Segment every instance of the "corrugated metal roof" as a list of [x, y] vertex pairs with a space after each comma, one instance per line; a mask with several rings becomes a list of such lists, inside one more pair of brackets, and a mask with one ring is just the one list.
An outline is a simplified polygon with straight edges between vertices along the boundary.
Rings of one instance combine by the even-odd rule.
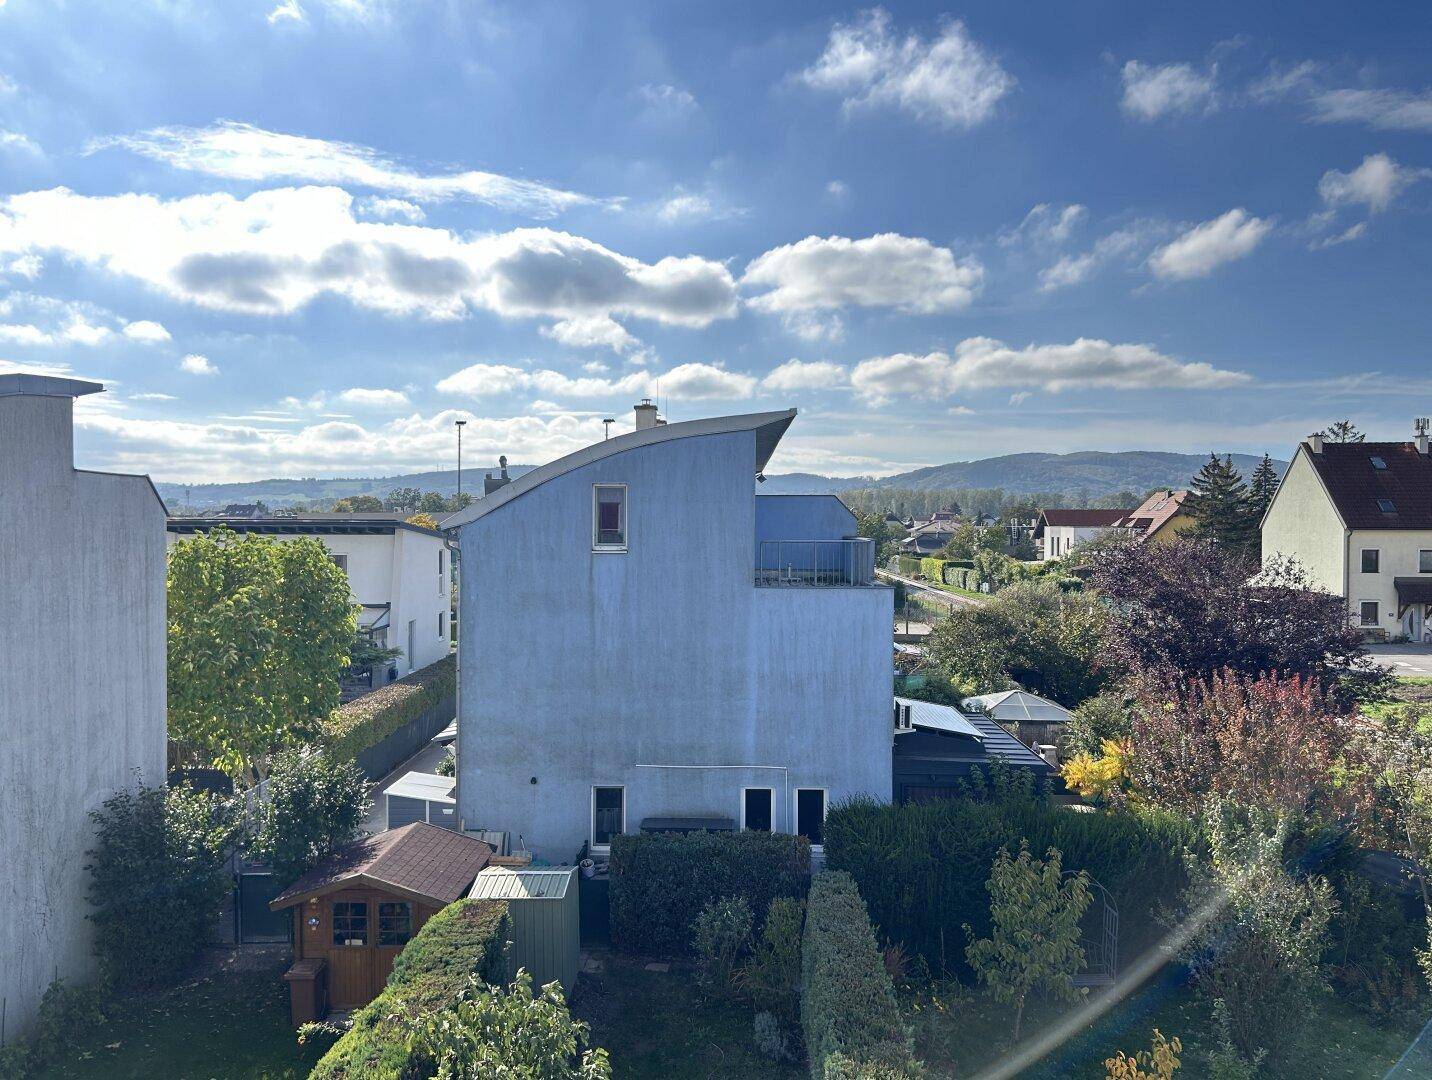
[[969, 719], [957, 709], [911, 698], [895, 696], [894, 701], [902, 707], [910, 707], [910, 725], [967, 736], [980, 741], [983, 737], [981, 731], [971, 723]]
[[993, 694], [981, 695], [964, 699], [962, 704], [965, 708], [982, 712], [997, 720], [1008, 722], [1027, 721], [1049, 723], [1062, 723], [1072, 720], [1072, 714], [1066, 709], [1054, 702], [1023, 690], [1013, 690]]
[[409, 772], [395, 781], [385, 789], [385, 794], [450, 804], [454, 804], [453, 792], [456, 781], [454, 777], [418, 772]]
[[469, 893], [470, 898], [495, 899], [560, 899], [565, 897], [574, 879], [576, 867], [527, 868], [488, 867], [478, 874]]

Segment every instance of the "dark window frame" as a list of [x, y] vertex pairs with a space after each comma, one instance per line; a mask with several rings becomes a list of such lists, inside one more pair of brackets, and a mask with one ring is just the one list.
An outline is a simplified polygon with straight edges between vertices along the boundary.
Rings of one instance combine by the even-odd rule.
[[[797, 834], [808, 837], [812, 846], [818, 848], [823, 846], [823, 828], [829, 809], [829, 801], [827, 788], [797, 788], [795, 792], [795, 822]], [[803, 828], [801, 802], [801, 795], [817, 793], [821, 798], [821, 819], [814, 830]]]
[[[595, 483], [593, 487], [592, 520], [592, 546], [594, 551], [623, 552], [627, 550], [629, 533], [628, 497], [628, 486], [624, 483]], [[615, 507], [615, 523], [604, 520], [604, 507]], [[604, 500], [603, 495], [611, 492], [617, 493], [617, 499], [608, 498]]]
[[1380, 549], [1374, 548], [1370, 549], [1364, 548], [1361, 552], [1361, 573], [1374, 574], [1380, 573]]
[[405, 901], [386, 901], [378, 903], [378, 946], [405, 945], [413, 936], [413, 918], [412, 903]]
[[[767, 786], [757, 786], [753, 787], [743, 787], [741, 795], [741, 822], [744, 830], [773, 832], [775, 824], [774, 817], [775, 797], [775, 789]], [[764, 826], [751, 824], [752, 815], [749, 800], [752, 793], [762, 793], [766, 796], [765, 818], [766, 822]], [[761, 816], [758, 812], [755, 816], [758, 822]]]
[[[368, 901], [336, 901], [331, 904], [332, 928], [332, 939], [334, 947], [365, 947], [369, 944]], [[354, 942], [355, 937], [361, 939]]]
[[[609, 849], [612, 836], [624, 834], [626, 828], [626, 787], [621, 785], [592, 785], [591, 794], [590, 839], [592, 848], [604, 850]], [[618, 814], [616, 828], [598, 829], [598, 812], [609, 814], [615, 810]], [[620, 798], [617, 807], [598, 807], [598, 793], [610, 793], [617, 792]], [[599, 839], [599, 835], [604, 835], [606, 840]]]
[[[1377, 601], [1368, 601], [1359, 601], [1359, 625], [1363, 627], [1370, 627], [1380, 625], [1380, 603]], [[1373, 617], [1370, 622], [1366, 617], [1366, 612], [1368, 608], [1372, 609]]]

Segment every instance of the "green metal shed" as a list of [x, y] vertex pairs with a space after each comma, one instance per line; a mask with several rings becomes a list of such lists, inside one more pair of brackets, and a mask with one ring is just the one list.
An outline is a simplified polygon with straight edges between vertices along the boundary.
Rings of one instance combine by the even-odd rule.
[[533, 977], [534, 989], [555, 980], [560, 981], [566, 993], [571, 994], [579, 967], [580, 937], [579, 886], [576, 867], [513, 868], [488, 867], [478, 873], [469, 894], [472, 898], [507, 900], [513, 925], [513, 946], [510, 952], [509, 976], [514, 976], [518, 967], [526, 969]]

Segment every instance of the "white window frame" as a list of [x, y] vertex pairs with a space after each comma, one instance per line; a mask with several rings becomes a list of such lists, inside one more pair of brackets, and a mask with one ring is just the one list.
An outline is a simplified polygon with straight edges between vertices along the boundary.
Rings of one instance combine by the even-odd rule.
[[[1380, 574], [1381, 561], [1380, 560], [1380, 548], [1361, 548], [1360, 555], [1359, 572], [1366, 574]], [[1373, 552], [1376, 569], [1370, 570], [1366, 570], [1366, 555]]]
[[621, 826], [619, 833], [624, 834], [626, 830], [626, 819], [627, 809], [626, 786], [621, 784], [593, 784], [590, 789], [589, 808], [589, 850], [598, 853], [610, 853], [610, 844], [597, 844], [595, 840], [595, 794], [598, 789], [609, 790], [619, 790], [621, 794]]
[[[1418, 556], [1418, 573], [1432, 573], [1432, 549], [1419, 549]], [[1428, 565], [1424, 569], [1424, 556], [1428, 557], [1425, 561]]]
[[[822, 793], [822, 825], [828, 818], [830, 803], [828, 789], [821, 787], [797, 787], [793, 792], [791, 810], [791, 833], [799, 836], [799, 797], [802, 792], [813, 791], [818, 791]], [[819, 844], [812, 844], [812, 850], [816, 852], [823, 852], [823, 843]]]
[[[1380, 619], [1381, 613], [1380, 602], [1376, 600], [1359, 600], [1358, 605], [1358, 626], [1364, 628], [1380, 626]], [[1372, 622], [1369, 622], [1364, 619], [1363, 607], [1368, 604], [1373, 604], [1377, 612], [1376, 616]]]
[[770, 832], [777, 832], [777, 826], [775, 810], [777, 805], [775, 799], [775, 788], [767, 786], [750, 786], [741, 788], [739, 817], [741, 830], [745, 831], [748, 827], [746, 821], [746, 801], [747, 793], [751, 791], [764, 791], [768, 793], [770, 798]]
[[[596, 552], [623, 553], [628, 550], [629, 528], [629, 515], [628, 508], [629, 492], [627, 483], [594, 483], [592, 487], [592, 550]], [[599, 542], [599, 492], [603, 489], [620, 489], [621, 497], [619, 519], [622, 542], [618, 544], [604, 544]]]

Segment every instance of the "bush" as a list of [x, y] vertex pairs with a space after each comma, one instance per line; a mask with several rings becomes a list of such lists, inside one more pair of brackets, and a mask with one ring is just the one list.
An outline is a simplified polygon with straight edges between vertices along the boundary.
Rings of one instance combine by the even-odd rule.
[[816, 1080], [867, 1075], [859, 1070], [868, 1064], [895, 1069], [894, 1076], [917, 1073], [910, 1034], [904, 1026], [895, 993], [873, 933], [867, 911], [852, 876], [836, 870], [820, 874], [812, 881], [803, 941], [801, 1017], [812, 1078]]
[[488, 985], [501, 986], [506, 978], [506, 943], [512, 929], [506, 902], [486, 900], [459, 900], [432, 916], [399, 954], [384, 992], [353, 1016], [351, 1029], [325, 1054], [313, 1071], [309, 1080], [407, 1080], [411, 1077], [432, 1075], [436, 1065], [419, 1048], [410, 1045], [406, 1024], [416, 1018], [450, 1009], [475, 975]]
[[911, 577], [919, 577], [921, 560], [913, 556], [899, 555], [896, 559], [898, 571], [904, 576]]
[[170, 789], [144, 787], [118, 793], [89, 815], [96, 828], [96, 846], [88, 852], [90, 918], [95, 924], [94, 947], [103, 976], [119, 986], [151, 989], [173, 981], [189, 967], [201, 948], [232, 884], [225, 861], [240, 832], [232, 807], [217, 798], [178, 787]]
[[0, 1080], [23, 1080], [34, 1075], [66, 1049], [77, 1034], [103, 1022], [103, 993], [99, 987], [87, 985], [67, 985], [63, 979], [56, 979], [48, 987], [40, 1003], [34, 1028], [27, 1043], [15, 1043], [0, 1048]]
[[452, 655], [354, 700], [337, 709], [321, 724], [320, 741], [328, 754], [337, 759], [351, 759], [414, 720], [427, 710], [455, 693], [456, 681], [456, 661]]
[[365, 776], [354, 762], [291, 750], [277, 756], [268, 779], [267, 798], [259, 807], [259, 824], [250, 855], [270, 865], [278, 881], [289, 884], [359, 834], [368, 804]]
[[738, 960], [749, 950], [752, 940], [753, 915], [749, 904], [743, 896], [709, 901], [698, 915], [692, 926], [693, 941], [699, 969], [708, 986], [723, 989], [729, 987]]
[[920, 570], [920, 576], [929, 581], [941, 584], [944, 580], [943, 570], [946, 562], [942, 559], [929, 557], [920, 558], [919, 566]]
[[786, 1025], [774, 1013], [762, 1011], [755, 1014], [753, 1026], [754, 1043], [758, 1052], [764, 1057], [777, 1062], [798, 1060], [798, 1054], [792, 1045], [793, 1041]]
[[775, 897], [802, 897], [809, 883], [810, 851], [808, 840], [787, 834], [744, 831], [736, 833], [626, 834], [613, 837], [610, 858], [610, 925], [613, 942], [627, 951], [662, 954], [685, 954], [692, 949], [692, 920], [710, 901], [728, 897], [744, 897], [753, 912], [766, 912]]
[[737, 984], [750, 998], [755, 1009], [761, 1014], [772, 1014], [787, 1024], [794, 1024], [799, 1018], [799, 989], [801, 973], [801, 935], [803, 919], [803, 904], [798, 900], [782, 897], [772, 901], [760, 936], [749, 959], [737, 973]]
[[1073, 718], [1066, 726], [1063, 736], [1065, 752], [1098, 755], [1105, 740], [1122, 741], [1130, 736], [1132, 713], [1127, 697], [1122, 690], [1105, 690], [1081, 703], [1073, 712]]
[[1021, 792], [1017, 785], [1004, 785], [987, 801], [965, 798], [899, 806], [858, 799], [833, 807], [825, 826], [825, 852], [829, 868], [848, 871], [856, 881], [882, 937], [922, 956], [937, 976], [968, 976], [955, 928], [968, 922], [976, 936], [989, 936], [990, 924], [985, 879], [998, 851], [1026, 840], [1034, 850], [1060, 849], [1065, 870], [1084, 870], [1109, 892], [1119, 914], [1121, 954], [1139, 955], [1161, 937], [1160, 909], [1180, 895], [1188, 883], [1183, 851], [1197, 843], [1197, 829], [1182, 819], [1149, 811], [1116, 814], [1078, 814]]

